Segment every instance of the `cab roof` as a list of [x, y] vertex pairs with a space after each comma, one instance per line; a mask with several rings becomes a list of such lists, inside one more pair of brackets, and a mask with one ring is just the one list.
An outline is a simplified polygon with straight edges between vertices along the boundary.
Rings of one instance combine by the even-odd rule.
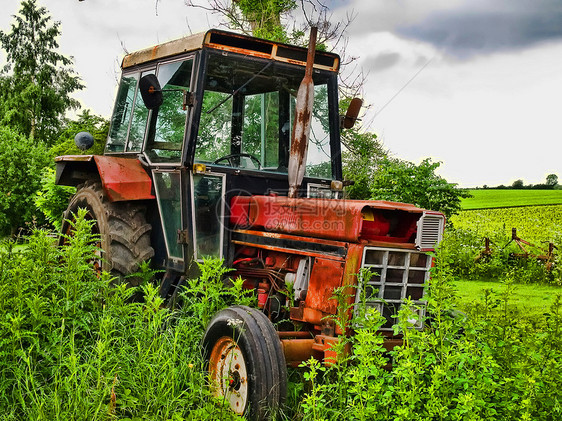
[[[122, 62], [122, 69], [126, 69], [147, 63], [203, 49], [213, 49], [223, 51], [227, 51], [299, 65], [306, 67], [307, 49], [295, 46], [215, 29], [195, 34], [131, 53], [125, 56]], [[340, 58], [337, 54], [318, 51], [315, 54], [314, 68], [338, 72], [340, 63]]]

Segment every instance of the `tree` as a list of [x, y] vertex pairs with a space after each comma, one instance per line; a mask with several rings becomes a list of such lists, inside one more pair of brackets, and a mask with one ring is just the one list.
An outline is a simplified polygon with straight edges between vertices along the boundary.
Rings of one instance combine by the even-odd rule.
[[9, 33], [0, 30], [0, 45], [6, 51], [7, 64], [2, 70], [0, 82], [0, 122], [15, 128], [24, 135], [43, 141], [48, 145], [52, 144], [61, 118], [67, 110], [79, 108], [79, 102], [71, 97], [72, 92], [84, 88], [79, 78], [70, 68], [73, 60], [57, 52], [58, 46], [57, 38], [61, 35], [60, 22], [52, 22], [47, 10], [37, 5], [35, 0], [23, 0], [18, 15], [14, 15], [14, 22]]
[[[63, 118], [62, 125], [62, 129], [59, 133], [58, 137], [54, 146], [49, 149], [49, 154], [53, 157], [64, 155], [93, 154], [103, 154], [104, 149], [107, 138], [109, 127], [109, 121], [100, 116], [91, 113], [90, 110], [85, 110], [74, 120]], [[79, 150], [76, 146], [74, 140], [75, 135], [81, 131], [90, 132], [94, 138], [94, 146], [86, 151]]]
[[558, 176], [555, 174], [549, 174], [546, 178], [546, 185], [549, 186], [554, 187], [558, 185]]
[[40, 187], [42, 169], [48, 165], [49, 158], [44, 144], [24, 136], [11, 128], [0, 126], [0, 180], [3, 180], [0, 184], [0, 234], [15, 234], [18, 227], [22, 227], [27, 222], [33, 220], [37, 213], [33, 201], [35, 193]]
[[512, 185], [512, 188], [515, 189], [522, 189], [524, 187], [524, 183], [523, 180], [519, 179], [515, 181], [514, 181]]
[[[344, 32], [354, 18], [350, 14], [346, 19], [334, 23], [330, 22], [329, 15], [330, 11], [327, 3], [319, 0], [207, 0], [202, 3], [198, 0], [185, 0], [188, 6], [198, 8], [220, 16], [224, 21], [222, 25], [245, 34], [272, 40], [299, 45], [305, 45], [308, 41], [308, 27], [313, 26], [319, 27], [318, 44], [324, 46], [329, 43], [335, 49], [339, 43], [345, 43]], [[300, 11], [300, 19], [296, 19], [295, 12]]]
[[388, 156], [388, 153], [378, 139], [376, 134], [372, 133], [360, 133], [354, 128], [342, 133], [342, 142], [345, 148], [342, 152], [343, 173], [344, 179], [354, 182], [345, 189], [349, 199], [369, 199], [371, 196], [371, 184], [380, 166]]
[[468, 192], [457, 188], [456, 184], [450, 183], [435, 173], [441, 162], [433, 162], [428, 158], [422, 161], [419, 165], [406, 161], [387, 158], [381, 162], [370, 187], [372, 199], [385, 200], [410, 203], [426, 209], [441, 211], [448, 217], [458, 212], [461, 208], [461, 198], [470, 197]]

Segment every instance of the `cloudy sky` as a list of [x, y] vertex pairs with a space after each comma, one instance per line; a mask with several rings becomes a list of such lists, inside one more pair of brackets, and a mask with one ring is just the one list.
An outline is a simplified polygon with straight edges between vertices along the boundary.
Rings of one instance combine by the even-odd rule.
[[[341, 20], [347, 13], [356, 16], [349, 29], [349, 41], [346, 52], [359, 57], [358, 62], [367, 76], [364, 99], [371, 106], [362, 120], [366, 128], [377, 133], [389, 150], [397, 157], [417, 162], [426, 157], [443, 162], [440, 172], [447, 180], [465, 187], [508, 184], [521, 177], [526, 184], [542, 183], [548, 173], [557, 173], [562, 179], [562, 106], [562, 2], [554, 0], [331, 0], [334, 20]], [[86, 84], [86, 89], [77, 95], [84, 107], [109, 118], [115, 94], [120, 62], [125, 50], [132, 51], [216, 26], [216, 18], [184, 5], [182, 0], [152, 0], [39, 0], [62, 25], [61, 52], [75, 57], [75, 68]], [[0, 28], [7, 30], [19, 6], [19, 0], [1, 0]]]

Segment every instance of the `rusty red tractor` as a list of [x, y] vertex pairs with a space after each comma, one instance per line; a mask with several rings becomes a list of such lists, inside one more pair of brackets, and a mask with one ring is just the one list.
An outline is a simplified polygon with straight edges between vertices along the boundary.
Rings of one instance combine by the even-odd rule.
[[[351, 309], [359, 296], [358, 275], [364, 268], [373, 274], [368, 282], [376, 293], [368, 294], [367, 305], [377, 308], [386, 319], [382, 331], [392, 345], [394, 316], [407, 296], [424, 312], [423, 297], [433, 259], [426, 253], [433, 250], [443, 235], [444, 215], [397, 202], [346, 200], [343, 195], [340, 130], [350, 127], [357, 116], [358, 100], [346, 116], [339, 116], [337, 79], [340, 60], [336, 54], [315, 51], [314, 30], [308, 49], [217, 30], [211, 30], [126, 55], [122, 63], [122, 72], [104, 155], [61, 156], [57, 158], [57, 184], [78, 186], [64, 216], [70, 219], [80, 206], [86, 209], [102, 244], [101, 268], [121, 277], [136, 271], [140, 262], [150, 259], [153, 266], [164, 271], [159, 285], [162, 297], [173, 300], [185, 280], [198, 277], [198, 263], [208, 256], [221, 258], [257, 297], [258, 308], [235, 306], [219, 312], [209, 325], [202, 343], [215, 393], [226, 398], [234, 412], [260, 418], [283, 403], [286, 392], [286, 365], [296, 366], [311, 356], [328, 363], [332, 345], [344, 334], [332, 320], [339, 306], [332, 296], [335, 289], [348, 286], [354, 293], [347, 302]], [[289, 285], [295, 297], [286, 296]]]

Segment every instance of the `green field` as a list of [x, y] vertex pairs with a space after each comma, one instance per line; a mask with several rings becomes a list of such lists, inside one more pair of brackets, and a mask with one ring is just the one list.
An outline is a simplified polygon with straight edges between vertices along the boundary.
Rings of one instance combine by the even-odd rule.
[[549, 205], [547, 206], [532, 206], [509, 208], [470, 210], [463, 211], [451, 217], [450, 221], [455, 227], [471, 231], [482, 237], [497, 238], [503, 236], [510, 237], [512, 228], [516, 228], [519, 236], [529, 241], [542, 243], [554, 241], [562, 236], [562, 205]]
[[463, 199], [461, 205], [463, 210], [479, 209], [542, 205], [558, 205], [562, 204], [562, 190], [525, 190], [503, 189], [477, 189], [468, 191], [474, 197]]
[[[513, 294], [510, 298], [509, 302], [522, 313], [528, 315], [541, 315], [548, 312], [557, 295], [562, 295], [562, 287], [531, 284], [515, 284]], [[485, 290], [492, 290], [496, 299], [505, 289], [505, 285], [498, 282], [474, 281], [459, 281], [454, 282], [457, 289], [458, 301], [462, 309], [466, 307], [483, 301]]]

